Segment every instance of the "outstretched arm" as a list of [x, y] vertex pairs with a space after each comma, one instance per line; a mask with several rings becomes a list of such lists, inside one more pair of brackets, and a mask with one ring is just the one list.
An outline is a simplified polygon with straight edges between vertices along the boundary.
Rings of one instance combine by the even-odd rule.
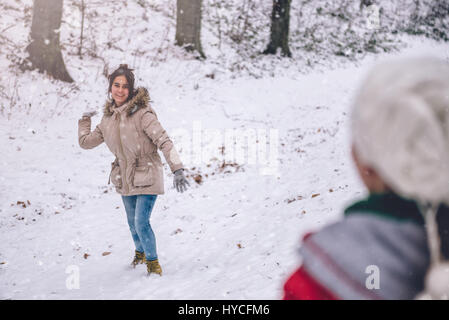
[[189, 183], [185, 177], [183, 171], [183, 165], [175, 148], [172, 141], [170, 139], [155, 115], [151, 109], [143, 113], [142, 120], [142, 127], [144, 131], [148, 136], [157, 146], [163, 153], [165, 158], [174, 174], [174, 179], [173, 183], [174, 187], [177, 191], [182, 193], [186, 190]]
[[94, 131], [91, 132], [91, 118], [88, 116], [83, 116], [78, 122], [78, 132], [79, 144], [81, 148], [86, 149], [90, 149], [96, 147], [104, 141], [102, 132], [99, 126], [97, 125]]
[[142, 119], [142, 127], [144, 131], [157, 147], [163, 154], [173, 173], [178, 170], [183, 168], [183, 165], [173, 143], [153, 112], [149, 110], [143, 114]]

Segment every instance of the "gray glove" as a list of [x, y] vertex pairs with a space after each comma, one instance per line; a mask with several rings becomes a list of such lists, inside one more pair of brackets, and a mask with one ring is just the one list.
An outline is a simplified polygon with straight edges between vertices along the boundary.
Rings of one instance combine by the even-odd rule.
[[99, 112], [95, 111], [87, 111], [89, 112], [84, 112], [82, 116], [83, 117], [87, 117], [89, 118], [97, 114]]
[[179, 169], [174, 172], [174, 180], [173, 184], [177, 191], [182, 193], [183, 192], [186, 190], [187, 190], [187, 185], [191, 186], [185, 177], [183, 171], [183, 169]]

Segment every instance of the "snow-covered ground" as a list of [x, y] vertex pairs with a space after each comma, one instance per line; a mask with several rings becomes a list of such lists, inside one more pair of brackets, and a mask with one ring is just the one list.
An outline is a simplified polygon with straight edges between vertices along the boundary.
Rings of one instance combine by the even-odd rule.
[[[135, 253], [121, 198], [107, 183], [112, 155], [104, 144], [93, 150], [80, 149], [77, 139], [77, 120], [85, 110], [94, 108], [100, 111], [106, 97], [106, 80], [102, 75], [102, 66], [97, 60], [68, 57], [66, 64], [77, 85], [61, 84], [33, 71], [17, 79], [21, 102], [13, 109], [4, 111], [0, 119], [0, 198], [0, 299], [278, 299], [282, 297], [282, 284], [300, 262], [297, 252], [302, 233], [318, 229], [340, 218], [344, 207], [355, 198], [363, 196], [364, 191], [351, 163], [349, 121], [351, 99], [363, 75], [377, 60], [392, 56], [427, 54], [449, 59], [449, 45], [420, 38], [406, 38], [407, 47], [403, 52], [368, 57], [357, 63], [329, 69], [302, 73], [287, 69], [282, 73], [257, 79], [247, 76], [236, 77], [208, 60], [202, 62], [181, 57], [153, 65], [144, 60], [136, 64], [137, 84], [148, 88], [160, 120], [174, 140], [188, 171], [191, 188], [181, 195], [172, 188], [172, 175], [166, 166], [165, 174], [166, 194], [158, 198], [151, 217], [151, 223], [156, 235], [159, 258], [164, 276], [146, 276], [145, 266], [128, 267]], [[253, 164], [248, 157], [231, 161], [223, 168], [219, 147], [226, 145], [225, 155], [231, 156], [232, 144], [225, 144], [224, 139], [233, 129], [257, 134], [257, 150], [278, 156], [268, 172], [261, 156]], [[121, 56], [111, 63], [122, 62], [127, 56]], [[95, 126], [100, 120], [99, 114], [92, 119]], [[261, 147], [266, 137], [267, 149]], [[198, 160], [198, 146], [203, 156]], [[79, 274], [79, 288], [75, 280]], [[9, 64], [3, 59], [1, 66]], [[3, 78], [1, 85], [9, 83]]]

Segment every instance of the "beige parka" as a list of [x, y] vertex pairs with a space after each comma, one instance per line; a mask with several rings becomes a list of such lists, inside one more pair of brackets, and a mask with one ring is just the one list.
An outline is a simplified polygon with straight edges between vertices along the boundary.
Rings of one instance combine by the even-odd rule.
[[109, 179], [114, 185], [118, 193], [126, 196], [144, 194], [164, 194], [163, 169], [161, 160], [157, 149], [161, 150], [172, 172], [181, 169], [183, 165], [173, 144], [166, 132], [158, 120], [154, 109], [149, 105], [149, 93], [145, 88], [141, 87], [136, 90], [136, 94], [126, 103], [119, 108], [109, 101], [105, 104], [101, 121], [91, 133], [91, 119], [87, 117], [80, 119], [78, 123], [78, 131], [79, 145], [84, 149], [91, 149], [105, 142], [110, 151], [115, 155], [116, 159], [111, 165]]

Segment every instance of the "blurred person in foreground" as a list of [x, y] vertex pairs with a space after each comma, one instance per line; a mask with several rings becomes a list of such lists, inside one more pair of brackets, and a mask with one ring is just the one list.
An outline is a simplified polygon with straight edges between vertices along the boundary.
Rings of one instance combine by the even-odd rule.
[[179, 193], [186, 190], [188, 183], [183, 173], [183, 165], [173, 143], [159, 121], [155, 111], [150, 105], [150, 98], [148, 92], [144, 87], [134, 88], [134, 73], [126, 64], [122, 64], [109, 76], [108, 99], [104, 107], [102, 121], [96, 126], [95, 131], [91, 131], [91, 118], [97, 111], [85, 112], [79, 122], [78, 126], [79, 145], [84, 149], [91, 149], [104, 142], [116, 158], [111, 167], [108, 184], [112, 182], [117, 192], [121, 195], [127, 216], [127, 220], [136, 249], [131, 265], [146, 264], [148, 276], [152, 273], [162, 275], [162, 269], [159, 263], [156, 247], [156, 239], [149, 221], [157, 196], [164, 193], [163, 166], [157, 149], [161, 150], [174, 176], [174, 186]]
[[302, 260], [301, 267], [289, 277], [284, 285], [284, 299], [447, 299], [449, 294], [449, 162], [449, 67], [447, 63], [434, 58], [409, 58], [381, 63], [370, 72], [355, 97], [352, 109], [352, 156], [359, 175], [369, 192], [367, 198], [351, 205], [345, 210], [343, 220], [330, 225], [315, 233], [306, 234], [300, 249]]

